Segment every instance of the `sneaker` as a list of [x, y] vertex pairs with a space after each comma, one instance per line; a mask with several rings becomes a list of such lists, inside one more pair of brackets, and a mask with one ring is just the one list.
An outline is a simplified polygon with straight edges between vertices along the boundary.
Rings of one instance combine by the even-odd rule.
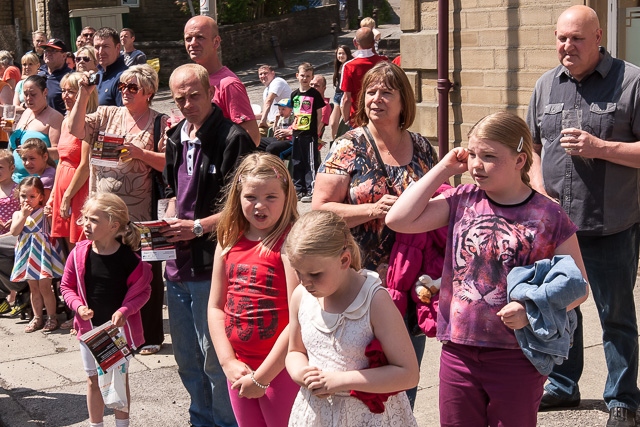
[[307, 193], [303, 191], [301, 191], [296, 193], [297, 195], [297, 200], [300, 201], [305, 197], [307, 196]]
[[8, 315], [10, 317], [15, 317], [19, 315], [25, 311], [29, 306], [29, 302], [24, 302], [16, 301], [16, 302], [11, 310]]
[[610, 409], [610, 415], [606, 425], [608, 427], [636, 427], [636, 416], [635, 412], [623, 407], [614, 407]]
[[5, 299], [4, 297], [0, 303], [0, 315], [2, 315], [11, 312], [11, 308], [12, 309], [6, 298]]
[[300, 202], [305, 203], [311, 203], [312, 201], [312, 194], [308, 194], [303, 197], [299, 198]]
[[44, 325], [42, 317], [36, 316], [35, 315], [25, 329], [25, 333], [31, 333], [36, 331], [42, 329]]

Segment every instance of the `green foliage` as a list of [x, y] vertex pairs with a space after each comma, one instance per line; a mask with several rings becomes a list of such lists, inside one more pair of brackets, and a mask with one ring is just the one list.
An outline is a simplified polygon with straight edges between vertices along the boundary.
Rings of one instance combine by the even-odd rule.
[[364, 6], [364, 16], [372, 17], [374, 8], [378, 9], [377, 19], [376, 22], [376, 26], [386, 24], [391, 22], [392, 16], [393, 11], [387, 0], [375, 0], [372, 2], [370, 2]]
[[244, 22], [248, 22], [265, 17], [273, 17], [283, 15], [289, 13], [294, 6], [308, 4], [307, 0], [217, 0], [218, 14], [218, 21], [222, 24], [232, 24]]
[[[290, 13], [294, 6], [304, 6], [308, 5], [308, 0], [217, 0], [217, 7], [218, 23], [222, 25], [226, 25], [251, 21], [265, 17], [274, 17]], [[179, 7], [180, 11], [188, 15], [192, 14], [187, 0], [175, 0], [174, 3]], [[192, 0], [192, 5], [196, 15], [199, 14], [199, 0]]]

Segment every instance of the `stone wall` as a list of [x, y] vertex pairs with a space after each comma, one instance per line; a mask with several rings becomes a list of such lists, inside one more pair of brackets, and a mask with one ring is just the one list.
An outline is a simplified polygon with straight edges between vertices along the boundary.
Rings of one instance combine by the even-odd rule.
[[331, 24], [336, 23], [339, 27], [339, 13], [337, 5], [329, 5], [284, 15], [278, 19], [268, 18], [258, 20], [250, 24], [239, 24], [220, 27], [220, 33], [222, 40], [222, 46], [223, 64], [232, 67], [253, 58], [262, 56], [267, 52], [272, 52], [271, 37], [276, 36], [281, 47], [292, 46], [330, 34]]
[[[568, 7], [582, 2], [570, 0], [450, 0], [449, 5], [449, 78], [454, 85], [450, 93], [449, 128], [449, 147], [457, 146], [466, 142], [466, 136], [472, 125], [486, 115], [499, 110], [508, 110], [524, 117], [534, 84], [541, 74], [557, 64], [554, 36], [555, 22], [562, 11]], [[428, 137], [432, 142], [437, 143], [437, 0], [401, 0], [401, 46], [402, 64], [414, 86], [418, 100], [418, 114], [413, 129]]]
[[[312, 39], [330, 34], [332, 23], [339, 24], [339, 17], [337, 5], [330, 5], [285, 15], [278, 19], [265, 19], [254, 22], [220, 27], [220, 33], [222, 40], [222, 56], [223, 64], [231, 68], [257, 57], [264, 56], [265, 52], [272, 52], [271, 37], [276, 36], [281, 47], [292, 46]], [[160, 81], [166, 84], [172, 71], [178, 66], [190, 61], [184, 47], [184, 43], [180, 41], [168, 41], [136, 42], [136, 47], [145, 52], [148, 58], [160, 58], [161, 64]], [[138, 29], [134, 27], [138, 41]]]

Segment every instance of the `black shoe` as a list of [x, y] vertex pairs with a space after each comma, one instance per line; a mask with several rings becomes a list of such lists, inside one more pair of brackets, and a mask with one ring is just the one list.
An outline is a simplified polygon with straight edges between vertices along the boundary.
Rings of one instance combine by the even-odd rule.
[[636, 427], [636, 414], [630, 410], [626, 408], [622, 407], [614, 407], [610, 409], [610, 415], [606, 425], [606, 427]]
[[546, 411], [550, 410], [561, 409], [579, 406], [580, 402], [580, 395], [579, 393], [574, 397], [568, 399], [557, 396], [545, 391], [542, 397], [539, 407], [539, 411]]
[[302, 198], [307, 197], [307, 192], [305, 191], [300, 191], [298, 192], [297, 193], [297, 200], [300, 201], [301, 201]]

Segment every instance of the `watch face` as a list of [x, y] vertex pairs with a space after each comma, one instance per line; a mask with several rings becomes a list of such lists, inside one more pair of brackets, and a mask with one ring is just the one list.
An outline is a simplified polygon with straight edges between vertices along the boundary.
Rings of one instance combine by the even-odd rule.
[[193, 228], [193, 232], [196, 236], [200, 237], [203, 233], [203, 229], [202, 225], [198, 222], [196, 224], [195, 222]]

